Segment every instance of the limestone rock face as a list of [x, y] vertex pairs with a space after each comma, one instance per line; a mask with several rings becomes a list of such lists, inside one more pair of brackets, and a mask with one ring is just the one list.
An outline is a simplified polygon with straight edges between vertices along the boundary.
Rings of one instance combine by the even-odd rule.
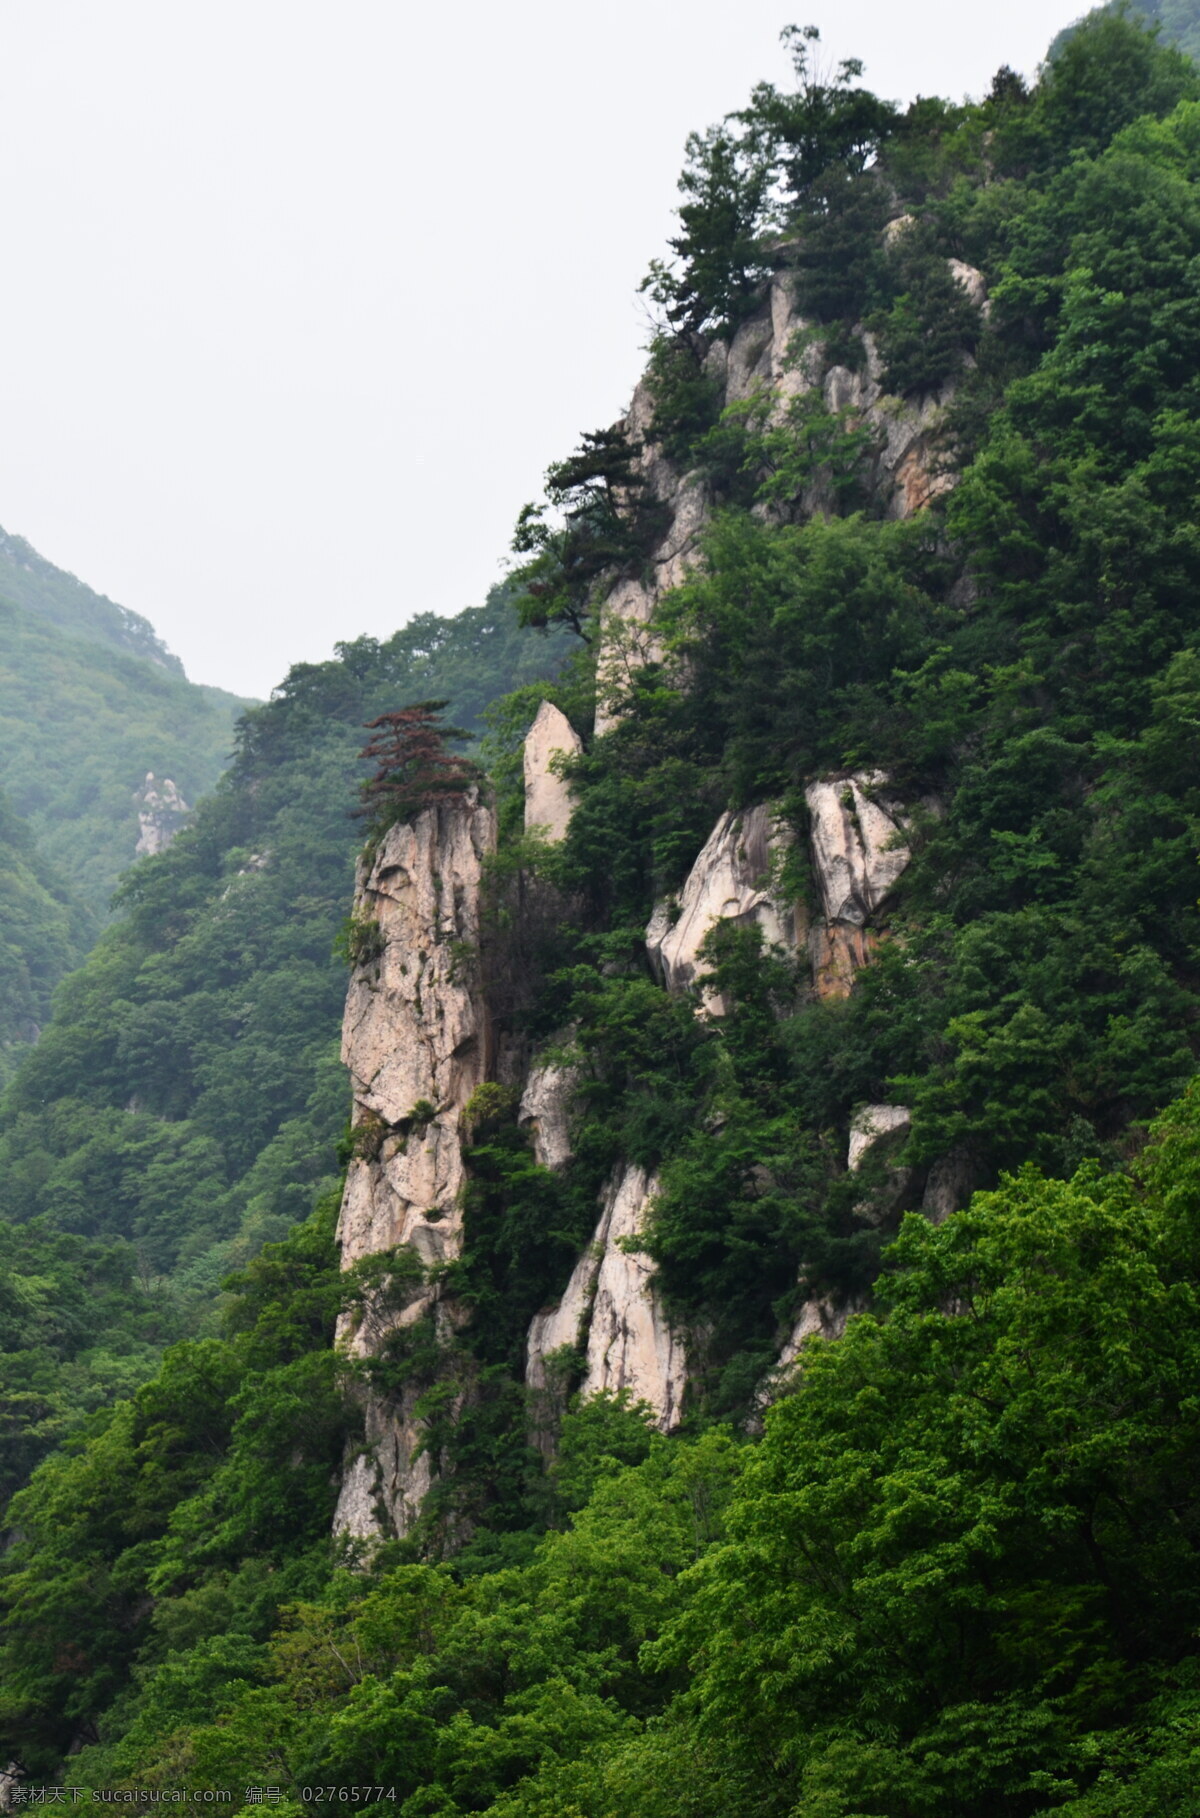
[[686, 1357], [681, 1337], [670, 1327], [655, 1290], [653, 1265], [642, 1253], [625, 1251], [620, 1240], [638, 1235], [657, 1183], [639, 1167], [629, 1166], [619, 1171], [608, 1188], [591, 1246], [582, 1255], [559, 1305], [538, 1315], [530, 1328], [526, 1381], [535, 1388], [546, 1384], [546, 1358], [566, 1344], [586, 1352], [586, 1371], [581, 1391], [584, 1396], [627, 1389], [635, 1400], [645, 1400], [653, 1407], [658, 1428], [666, 1433], [679, 1423], [687, 1377]]
[[851, 1121], [847, 1165], [850, 1172], [858, 1171], [869, 1151], [884, 1138], [909, 1128], [911, 1124], [911, 1111], [906, 1107], [895, 1105], [873, 1105], [860, 1108]]
[[[710, 517], [710, 502], [701, 475], [676, 471], [653, 439], [653, 396], [645, 379], [638, 385], [622, 426], [633, 441], [643, 444], [636, 469], [642, 486], [667, 509], [668, 527], [638, 576], [625, 576], [615, 583], [601, 606], [601, 642], [598, 673], [599, 691], [595, 728], [598, 735], [611, 729], [620, 717], [619, 698], [633, 672], [662, 655], [647, 625], [657, 601], [683, 581], [698, 559], [700, 539]], [[819, 373], [819, 349], [798, 363], [790, 357], [798, 328], [805, 326], [796, 311], [790, 275], [777, 273], [758, 312], [738, 329], [728, 349], [716, 342], [708, 355], [707, 371], [720, 384], [723, 404], [742, 400], [764, 386], [773, 389], [781, 406], [787, 398], [815, 383]]]
[[[661, 982], [672, 992], [684, 991], [704, 971], [698, 949], [713, 926], [721, 920], [761, 926], [766, 943], [794, 950], [803, 937], [803, 912], [796, 906], [777, 904], [770, 891], [771, 863], [790, 838], [765, 804], [739, 814], [723, 813], [693, 866], [676, 905], [659, 904], [647, 929], [647, 946], [652, 965]], [[709, 1007], [720, 1012], [715, 999]]]
[[[821, 391], [827, 409], [853, 426], [870, 430], [876, 447], [867, 482], [889, 518], [906, 518], [925, 509], [956, 482], [941, 456], [954, 383], [922, 398], [899, 397], [884, 391], [884, 364], [873, 335], [856, 328], [864, 354], [857, 370], [830, 364], [821, 337], [797, 310], [793, 275], [776, 272], [757, 311], [737, 329], [729, 345], [714, 341], [704, 360], [706, 375], [716, 383], [723, 407], [764, 394], [774, 423], [783, 419], [789, 401], [804, 392]], [[617, 579], [601, 604], [597, 734], [610, 730], [620, 716], [620, 700], [634, 671], [663, 655], [648, 627], [656, 603], [684, 579], [698, 559], [701, 537], [710, 515], [710, 501], [701, 474], [678, 472], [654, 440], [652, 387], [643, 379], [620, 426], [640, 450], [634, 468], [646, 495], [664, 506], [668, 527], [638, 573]], [[981, 272], [955, 259], [949, 269], [970, 298], [987, 312], [986, 282]], [[914, 222], [906, 215], [890, 223], [884, 235], [891, 246]], [[822, 509], [823, 499], [816, 492], [803, 501], [808, 512]]]
[[578, 1069], [554, 1061], [534, 1059], [519, 1106], [518, 1124], [530, 1132], [536, 1161], [543, 1167], [557, 1169], [565, 1165], [572, 1155], [569, 1119], [572, 1099], [578, 1080]]
[[817, 921], [810, 932], [808, 947], [814, 993], [821, 1000], [845, 998], [850, 995], [858, 972], [869, 965], [879, 945], [879, 936], [874, 930], [854, 925]]
[[[393, 827], [381, 840], [369, 870], [360, 870], [354, 917], [371, 935], [348, 988], [341, 1052], [352, 1077], [357, 1153], [349, 1168], [337, 1230], [343, 1268], [382, 1250], [406, 1245], [428, 1266], [453, 1259], [461, 1249], [461, 1192], [465, 1177], [460, 1130], [462, 1108], [488, 1073], [491, 1041], [476, 961], [483, 862], [495, 843], [494, 816], [473, 794], [465, 801], [423, 811], [412, 824]], [[382, 1507], [398, 1534], [407, 1531], [429, 1485], [428, 1459], [414, 1457], [421, 1430], [407, 1401], [382, 1403], [368, 1396], [365, 1409], [369, 1453], [347, 1471], [335, 1520], [336, 1531], [360, 1535], [378, 1530], [373, 1510]], [[411, 1323], [439, 1302], [440, 1288], [420, 1286], [401, 1310], [343, 1327], [338, 1336], [353, 1352], [368, 1356], [395, 1326]]]
[[961, 1149], [954, 1149], [934, 1163], [929, 1171], [922, 1200], [922, 1210], [933, 1224], [939, 1224], [953, 1213], [966, 1205], [971, 1196], [975, 1176], [969, 1155]]
[[891, 518], [907, 518], [924, 509], [955, 483], [952, 475], [941, 468], [940, 449], [954, 388], [952, 382], [936, 394], [913, 400], [884, 392], [883, 365], [874, 336], [864, 331], [861, 337], [866, 356], [862, 370], [853, 372], [842, 366], [831, 366], [824, 375], [823, 386], [826, 407], [834, 414], [842, 413], [874, 430], [879, 440], [871, 486]]
[[494, 848], [495, 828], [491, 810], [475, 801], [423, 811], [411, 825], [394, 826], [383, 838], [369, 874], [360, 878], [355, 914], [378, 927], [379, 959], [357, 967], [348, 989], [341, 1054], [351, 1074], [355, 1124], [383, 1125], [376, 1157], [362, 1157], [351, 1167], [338, 1229], [344, 1264], [410, 1240], [439, 1260], [458, 1239], [456, 1202], [463, 1178], [458, 1116], [474, 1090], [487, 1076], [489, 1038], [481, 991], [470, 956], [478, 942], [480, 889], [484, 857]]
[[986, 313], [988, 305], [987, 282], [983, 272], [956, 258], [951, 258], [949, 262], [950, 271], [956, 282], [965, 290], [970, 301]]
[[827, 921], [861, 928], [884, 901], [909, 862], [911, 854], [904, 842], [899, 812], [880, 795], [887, 781], [881, 772], [865, 772], [842, 779], [814, 782], [805, 791], [811, 818], [811, 842], [813, 859]]
[[575, 757], [582, 751], [582, 743], [564, 714], [550, 702], [543, 701], [524, 743], [525, 827], [527, 832], [538, 829], [552, 842], [562, 841], [568, 829], [573, 805], [569, 784], [551, 768], [553, 760], [558, 756]]
[[135, 849], [136, 856], [152, 856], [167, 850], [191, 811], [172, 779], [165, 778], [159, 783], [152, 772], [147, 773], [144, 784], [132, 796], [138, 813], [139, 836]]
[[776, 1373], [789, 1371], [797, 1360], [804, 1344], [811, 1337], [834, 1339], [842, 1337], [851, 1315], [858, 1310], [857, 1304], [844, 1303], [839, 1306], [827, 1297], [813, 1297], [803, 1304], [790, 1334], [781, 1351], [775, 1367]]

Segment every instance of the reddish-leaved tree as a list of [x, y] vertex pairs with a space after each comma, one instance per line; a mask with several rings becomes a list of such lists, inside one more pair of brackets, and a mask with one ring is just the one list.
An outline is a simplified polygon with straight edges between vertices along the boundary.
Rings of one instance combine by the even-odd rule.
[[440, 723], [446, 701], [425, 701], [380, 716], [365, 727], [375, 735], [359, 755], [377, 764], [376, 773], [360, 787], [364, 805], [355, 812], [371, 817], [372, 830], [377, 833], [401, 821], [410, 820], [424, 809], [462, 799], [470, 788], [482, 779], [482, 770], [470, 760], [447, 749], [448, 742], [460, 742], [470, 736], [460, 729]]

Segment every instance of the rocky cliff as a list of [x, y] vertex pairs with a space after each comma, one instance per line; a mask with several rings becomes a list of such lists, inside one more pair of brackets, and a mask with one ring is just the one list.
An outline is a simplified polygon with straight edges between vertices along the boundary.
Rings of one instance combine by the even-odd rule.
[[[477, 801], [392, 829], [360, 877], [355, 913], [362, 951], [347, 1002], [344, 1051], [354, 1082], [356, 1146], [338, 1227], [345, 1264], [397, 1248], [416, 1258], [425, 1274], [397, 1307], [385, 1288], [342, 1337], [351, 1350], [367, 1357], [385, 1347], [389, 1332], [431, 1315], [447, 1333], [468, 1316], [442, 1293], [435, 1271], [461, 1254], [464, 1187], [463, 1114], [474, 1091], [495, 1072], [487, 1007], [476, 964], [483, 861], [496, 839], [490, 810]], [[705, 939], [720, 922], [759, 928], [766, 947], [797, 961], [810, 1003], [847, 997], [887, 934], [892, 899], [910, 859], [907, 813], [882, 771], [866, 769], [813, 778], [804, 791], [803, 827], [771, 801], [720, 815], [679, 890], [659, 901], [645, 933], [647, 966], [667, 993], [695, 992], [699, 1014], [720, 1018], [727, 1007], [706, 985]], [[613, 1170], [596, 1206], [596, 1224], [560, 1296], [537, 1311], [526, 1338], [525, 1388], [560, 1408], [564, 1384], [575, 1383], [583, 1396], [622, 1391], [647, 1404], [660, 1431], [671, 1431], [681, 1419], [688, 1385], [687, 1339], [666, 1313], [649, 1256], [640, 1248], [659, 1183], [642, 1168], [624, 1161]], [[866, 429], [871, 489], [884, 515], [899, 519], [922, 509], [950, 483], [939, 462], [949, 391], [914, 401], [887, 396], [872, 336], [860, 330], [861, 357], [855, 370], [829, 360], [820, 336], [796, 313], [790, 276], [779, 273], [753, 316], [708, 353], [706, 368], [725, 406], [759, 398], [776, 418], [806, 394], [842, 423]], [[639, 665], [658, 656], [652, 622], [655, 605], [696, 564], [713, 503], [702, 474], [678, 472], [655, 441], [653, 386], [639, 385], [623, 427], [635, 449], [638, 483], [659, 503], [666, 528], [640, 570], [615, 579], [602, 604], [596, 737], [619, 724], [623, 689]], [[357, 1536], [409, 1531], [434, 1478], [413, 1391], [365, 1396], [366, 1448], [349, 1463], [337, 1525]], [[559, 1172], [570, 1164], [575, 1095], [580, 1079], [567, 1029], [517, 1069], [518, 1120], [541, 1167]], [[524, 828], [552, 846], [567, 838], [575, 803], [569, 771], [584, 745], [562, 709], [544, 700], [524, 741]], [[887, 1161], [908, 1128], [905, 1106], [860, 1106], [841, 1167], [853, 1174], [874, 1157], [862, 1217], [885, 1219], [911, 1188], [910, 1176]], [[848, 1306], [803, 1290], [799, 1311], [763, 1393], [785, 1377], [807, 1335], [841, 1331]], [[935, 1217], [956, 1201], [963, 1183], [946, 1167], [929, 1187]], [[979, 302], [983, 281], [965, 265], [954, 277]], [[534, 1418], [534, 1437], [546, 1448], [554, 1429]]]
[[[352, 1077], [354, 1153], [348, 1172], [338, 1228], [343, 1267], [392, 1249], [408, 1251], [426, 1273], [457, 1257], [462, 1242], [463, 1112], [474, 1091], [489, 1076], [489, 1023], [477, 967], [483, 862], [495, 846], [495, 815], [474, 794], [464, 802], [424, 810], [412, 824], [392, 827], [361, 866], [351, 926], [356, 960], [346, 1002], [342, 1055]], [[364, 1398], [367, 1449], [349, 1462], [336, 1517], [337, 1530], [365, 1539], [390, 1527], [402, 1535], [413, 1522], [431, 1480], [429, 1460], [420, 1450], [422, 1431], [411, 1390], [392, 1398], [369, 1392]], [[440, 1321], [457, 1316], [442, 1303], [440, 1286], [424, 1272], [397, 1307], [393, 1281], [385, 1280], [356, 1323], [344, 1326], [341, 1342], [360, 1356], [380, 1351], [390, 1329], [412, 1323], [431, 1311]]]
[[184, 824], [191, 810], [172, 779], [164, 778], [160, 783], [150, 771], [142, 787], [133, 794], [138, 817], [139, 835], [135, 850], [136, 856], [152, 856], [161, 853], [170, 845]]
[[[772, 277], [760, 306], [727, 341], [716, 339], [708, 349], [704, 365], [721, 409], [759, 399], [766, 405], [768, 422], [782, 422], [792, 402], [807, 394], [847, 428], [863, 431], [869, 452], [864, 480], [876, 507], [890, 518], [907, 518], [923, 510], [955, 483], [944, 445], [954, 384], [922, 397], [902, 397], [886, 392], [884, 367], [875, 337], [859, 325], [854, 333], [858, 356], [852, 368], [832, 357], [820, 329], [798, 312], [793, 275], [781, 270]], [[662, 507], [667, 527], [637, 574], [625, 574], [612, 585], [601, 603], [600, 695], [595, 731], [609, 731], [619, 717], [622, 697], [636, 668], [662, 654], [648, 625], [656, 605], [695, 566], [713, 502], [702, 472], [681, 472], [665, 455], [656, 434], [654, 379], [649, 373], [636, 389], [621, 427], [636, 451], [634, 471], [637, 482]], [[987, 312], [986, 282], [982, 273], [958, 259], [949, 261], [951, 274], [972, 303]], [[826, 507], [818, 486], [802, 503], [804, 516]], [[885, 239], [895, 239], [911, 222], [901, 215], [885, 231]]]

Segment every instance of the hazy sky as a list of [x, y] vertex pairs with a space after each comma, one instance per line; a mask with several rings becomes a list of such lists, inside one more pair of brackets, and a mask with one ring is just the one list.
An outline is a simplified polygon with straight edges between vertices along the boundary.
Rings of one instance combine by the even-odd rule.
[[1055, 31], [1083, 10], [1079, 0], [1009, 0], [1002, 6], [875, 0], [605, 0], [460, 0], [456, 6], [370, 0], [0, 0], [0, 218], [4, 242], [0, 522], [101, 591], [148, 616], [198, 680], [265, 695], [294, 660], [324, 657], [338, 638], [388, 633], [415, 611], [477, 604], [501, 571], [515, 514], [579, 433], [620, 415], [639, 370], [648, 328], [636, 284], [668, 236], [684, 137], [741, 103], [754, 80], [788, 78], [777, 34], [790, 19], [819, 24], [830, 55], [862, 57], [870, 84], [888, 96], [980, 94], [1002, 61], [1032, 73]]

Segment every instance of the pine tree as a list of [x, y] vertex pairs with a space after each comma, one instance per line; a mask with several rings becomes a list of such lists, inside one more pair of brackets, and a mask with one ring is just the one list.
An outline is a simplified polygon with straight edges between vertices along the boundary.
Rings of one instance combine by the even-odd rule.
[[356, 812], [371, 817], [372, 832], [378, 833], [399, 822], [411, 820], [424, 809], [463, 800], [483, 774], [472, 761], [447, 749], [448, 742], [463, 742], [470, 736], [461, 729], [439, 723], [446, 700], [417, 702], [368, 722], [366, 729], [375, 734], [359, 755], [377, 764], [376, 774], [361, 785], [363, 804]]

